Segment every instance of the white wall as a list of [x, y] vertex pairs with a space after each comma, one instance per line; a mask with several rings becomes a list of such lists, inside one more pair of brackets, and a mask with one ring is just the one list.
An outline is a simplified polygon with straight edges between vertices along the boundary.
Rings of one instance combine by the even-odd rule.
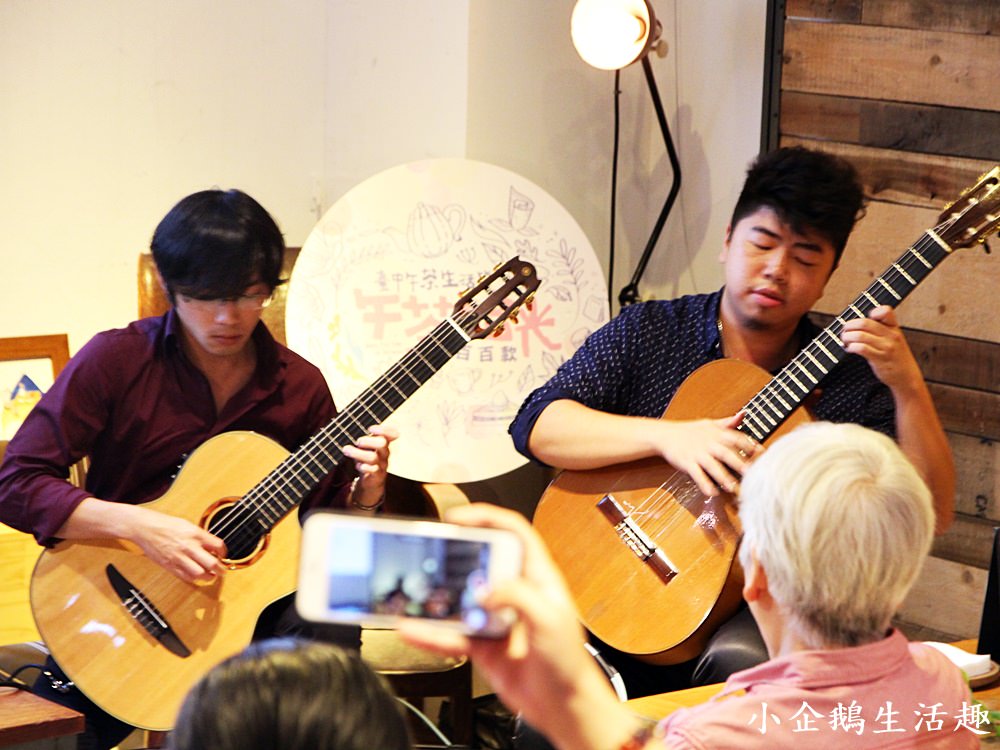
[[302, 244], [321, 213], [349, 187], [383, 168], [416, 158], [463, 155], [465, 147], [467, 4], [462, 0], [297, 0], [292, 4], [269, 0], [0, 0], [0, 257], [4, 287], [0, 300], [0, 336], [69, 332], [72, 352], [99, 330], [125, 324], [136, 316], [136, 255], [146, 248], [156, 223], [178, 198], [211, 186], [240, 187], [255, 197], [275, 215], [290, 245]]
[[[613, 130], [613, 73], [589, 68], [577, 55], [569, 38], [569, 20], [575, 0], [472, 0], [468, 156], [497, 163], [524, 174], [556, 196], [579, 221], [607, 270]], [[682, 188], [638, 289], [643, 299], [714, 289], [721, 281], [716, 256], [747, 165], [759, 149], [766, 0], [651, 0], [669, 48], [666, 57], [650, 57], [654, 74], [682, 167]], [[614, 295], [629, 281], [670, 189], [671, 172], [641, 66], [636, 64], [621, 72], [621, 118]]]
[[[350, 187], [384, 168], [419, 158], [466, 155], [521, 172], [555, 196], [576, 216], [602, 259], [606, 258], [611, 147], [612, 74], [588, 68], [574, 53], [568, 31], [571, 0], [212, 0], [0, 0], [0, 335], [7, 336], [68, 332], [73, 352], [98, 330], [125, 324], [135, 316], [137, 254], [146, 248], [155, 224], [178, 198], [207, 186], [240, 187], [256, 197], [275, 215], [290, 245], [301, 244], [322, 212]], [[718, 282], [714, 258], [746, 162], [758, 149], [765, 0], [652, 0], [670, 44], [670, 54], [653, 65], [684, 165], [684, 186], [640, 289], [645, 297], [713, 288]], [[629, 278], [669, 187], [669, 170], [639, 66], [623, 71], [620, 207], [615, 292]]]

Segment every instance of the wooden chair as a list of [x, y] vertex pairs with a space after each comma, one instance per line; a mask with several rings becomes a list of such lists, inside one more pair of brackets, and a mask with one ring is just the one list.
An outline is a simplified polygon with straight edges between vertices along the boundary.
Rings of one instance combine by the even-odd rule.
[[[363, 628], [361, 654], [365, 661], [386, 678], [398, 696], [411, 702], [422, 711], [425, 698], [448, 698], [450, 712], [451, 742], [469, 746], [473, 736], [472, 667], [468, 659], [437, 656], [404, 643], [393, 629]], [[394, 514], [440, 518], [449, 507], [468, 503], [468, 497], [453, 484], [417, 483], [390, 475], [387, 491], [387, 510]]]
[[[164, 291], [159, 282], [154, 261], [150, 253], [140, 253], [138, 265], [138, 314], [139, 318], [160, 315], [169, 309], [169, 302]], [[283, 344], [286, 343], [284, 322], [288, 285], [284, 284], [276, 289], [271, 304], [263, 310], [262, 318], [276, 340]], [[298, 247], [285, 248], [285, 253], [280, 276], [286, 279], [290, 277], [291, 272], [300, 250]]]

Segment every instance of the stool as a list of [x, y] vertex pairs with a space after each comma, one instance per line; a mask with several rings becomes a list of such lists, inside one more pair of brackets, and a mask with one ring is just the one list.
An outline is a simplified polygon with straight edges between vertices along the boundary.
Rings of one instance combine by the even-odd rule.
[[453, 735], [450, 739], [455, 743], [467, 745], [471, 743], [473, 731], [472, 676], [471, 664], [466, 657], [453, 658], [435, 655], [405, 643], [394, 629], [364, 628], [362, 632], [361, 657], [377, 672], [385, 677], [399, 697], [419, 701], [429, 697], [447, 697], [450, 703]]

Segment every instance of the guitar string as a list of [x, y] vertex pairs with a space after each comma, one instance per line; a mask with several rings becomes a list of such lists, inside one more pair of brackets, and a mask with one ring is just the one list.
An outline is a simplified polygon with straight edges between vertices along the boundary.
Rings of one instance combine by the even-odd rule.
[[[899, 258], [843, 311], [759, 392], [750, 401], [744, 409], [749, 432], [753, 432], [755, 423], [757, 432], [768, 435], [794, 410], [825, 376], [825, 371], [818, 375], [808, 366], [807, 361], [827, 360], [827, 369], [832, 369], [843, 357], [844, 351], [840, 336], [845, 322], [864, 316], [877, 305], [867, 298], [872, 297], [881, 304], [891, 304], [879, 300], [890, 292], [879, 281], [884, 280], [900, 298], [891, 306], [898, 304], [948, 255], [933, 238], [926, 234]], [[795, 367], [814, 382], [812, 388], [804, 389], [795, 380]], [[928, 260], [925, 256], [931, 248], [936, 248], [940, 257]], [[786, 399], [779, 387], [791, 397]], [[931, 264], [929, 269], [920, 258]]]
[[[292, 478], [302, 484], [300, 472], [305, 471], [317, 483], [334, 467], [323, 468], [319, 478], [306, 468], [306, 458], [314, 465], [321, 462], [319, 456], [335, 466], [337, 462], [329, 450], [330, 446], [343, 456], [335, 436], [331, 434], [336, 426], [340, 433], [349, 433], [348, 426], [340, 423], [352, 421], [360, 436], [367, 433], [366, 425], [379, 418], [374, 406], [379, 402], [391, 413], [459, 351], [468, 341], [456, 330], [455, 324], [468, 336], [468, 324], [480, 316], [480, 308], [466, 306], [443, 321], [381, 377], [346, 410], [340, 414], [298, 450], [285, 459], [238, 502], [231, 507], [215, 533], [220, 536], [228, 536], [258, 516], [263, 516], [273, 525], [298, 503], [311, 487], [299, 492], [298, 498], [291, 496], [281, 488], [280, 479], [287, 485]], [[401, 370], [405, 370], [413, 384], [413, 390], [407, 394], [392, 377]], [[287, 506], [273, 515], [266, 512], [279, 494]], [[422, 383], [411, 374], [411, 367], [415, 372], [422, 363], [428, 372]], [[519, 304], [527, 291], [515, 286], [511, 293], [519, 292], [518, 300], [508, 310]], [[363, 410], [370, 419], [363, 424], [355, 414]], [[453, 351], [446, 347], [448, 339], [460, 339]], [[263, 524], [257, 523], [261, 531], [267, 531]], [[392, 403], [393, 391], [396, 403]]]
[[[214, 533], [221, 537], [228, 537], [259, 516], [266, 518], [272, 526], [294, 506], [294, 502], [284, 509], [276, 509], [271, 515], [266, 511], [272, 508], [275, 498], [282, 497], [286, 505], [291, 498], [282, 488], [282, 483], [286, 486], [293, 480], [299, 480], [307, 458], [315, 465], [321, 456], [336, 465], [329, 450], [323, 446], [324, 440], [334, 444], [337, 440], [331, 433], [347, 434], [351, 423], [363, 433], [367, 432], [355, 414], [362, 411], [370, 415], [377, 400], [386, 403], [382, 397], [374, 394], [380, 387], [387, 391], [389, 386], [386, 382], [396, 365], [385, 373], [364, 393], [295, 452], [288, 456], [238, 502], [231, 506], [223, 521]], [[448, 339], [459, 335], [446, 319], [440, 323], [414, 347], [405, 354], [401, 361], [414, 366], [418, 358], [430, 371], [428, 378], [437, 372], [452, 356], [445, 347]], [[460, 326], [475, 317], [475, 313], [468, 313]], [[257, 524], [260, 531], [267, 531], [262, 524]], [[398, 386], [392, 383], [391, 387], [400, 392]], [[446, 356], [439, 356], [443, 350]]]
[[[282, 488], [282, 482], [286, 487], [293, 478], [301, 483], [301, 472], [308, 457], [315, 465], [321, 455], [332, 462], [332, 455], [321, 445], [330, 432], [348, 433], [351, 422], [358, 428], [361, 424], [355, 416], [355, 412], [362, 411], [370, 412], [375, 402], [367, 402], [364, 394], [346, 410], [337, 416], [297, 451], [284, 459], [280, 464], [238, 502], [226, 516], [215, 533], [227, 537], [257, 517], [264, 516], [272, 526], [296, 503], [292, 503], [288, 509], [273, 508], [275, 498], [282, 497], [285, 505], [291, 497]], [[433, 366], [433, 343], [443, 349], [449, 329], [455, 330], [444, 320], [402, 358], [412, 365], [418, 358], [431, 369], [431, 376], [437, 371]], [[368, 392], [384, 387], [387, 373], [380, 377]], [[259, 531], [267, 531], [263, 524], [258, 524]], [[311, 478], [316, 476], [309, 471]], [[272, 513], [266, 512], [273, 507]]]
[[[948, 254], [933, 237], [926, 233], [909, 248], [877, 279], [843, 311], [759, 392], [743, 407], [752, 419], [755, 412], [763, 410], [760, 402], [767, 406], [782, 420], [813, 390], [825, 376], [825, 371], [818, 376], [800, 360], [809, 358], [805, 354], [821, 336], [826, 335], [837, 354], [835, 359], [831, 357], [828, 370], [833, 368], [842, 358], [844, 351], [839, 335], [845, 322], [865, 315], [877, 305], [865, 301], [866, 293], [878, 299], [888, 292], [878, 280], [883, 279], [899, 297], [895, 304], [899, 304]], [[643, 532], [653, 537], [661, 536], [686, 519], [683, 513], [664, 513], [670, 506], [679, 505], [687, 509], [690, 498], [682, 495], [694, 493], [703, 501], [707, 499], [688, 474], [673, 468], [668, 478], [634, 506], [634, 516], [650, 518], [643, 528]], [[796, 403], [782, 417], [782, 410], [774, 405], [774, 398], [769, 396], [769, 391], [776, 392], [776, 384], [785, 389]], [[796, 366], [812, 383], [812, 387], [803, 389], [793, 373]], [[935, 248], [941, 257], [931, 260], [922, 255]], [[696, 522], [701, 515], [695, 517], [695, 525], [705, 526]], [[785, 401], [779, 393], [776, 398]], [[818, 352], [810, 352], [814, 358]], [[930, 263], [929, 269], [924, 261]]]

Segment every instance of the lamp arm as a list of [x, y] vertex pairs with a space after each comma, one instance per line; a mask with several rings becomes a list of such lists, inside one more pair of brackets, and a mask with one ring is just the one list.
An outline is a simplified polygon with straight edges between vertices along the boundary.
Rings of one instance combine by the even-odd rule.
[[646, 266], [679, 191], [681, 182], [681, 170], [679, 161], [669, 129], [648, 56], [643, 55], [641, 62], [656, 115], [664, 140], [673, 175], [673, 181], [665, 202], [630, 281], [619, 293], [619, 304], [623, 306], [639, 301], [638, 283], [644, 272]]

